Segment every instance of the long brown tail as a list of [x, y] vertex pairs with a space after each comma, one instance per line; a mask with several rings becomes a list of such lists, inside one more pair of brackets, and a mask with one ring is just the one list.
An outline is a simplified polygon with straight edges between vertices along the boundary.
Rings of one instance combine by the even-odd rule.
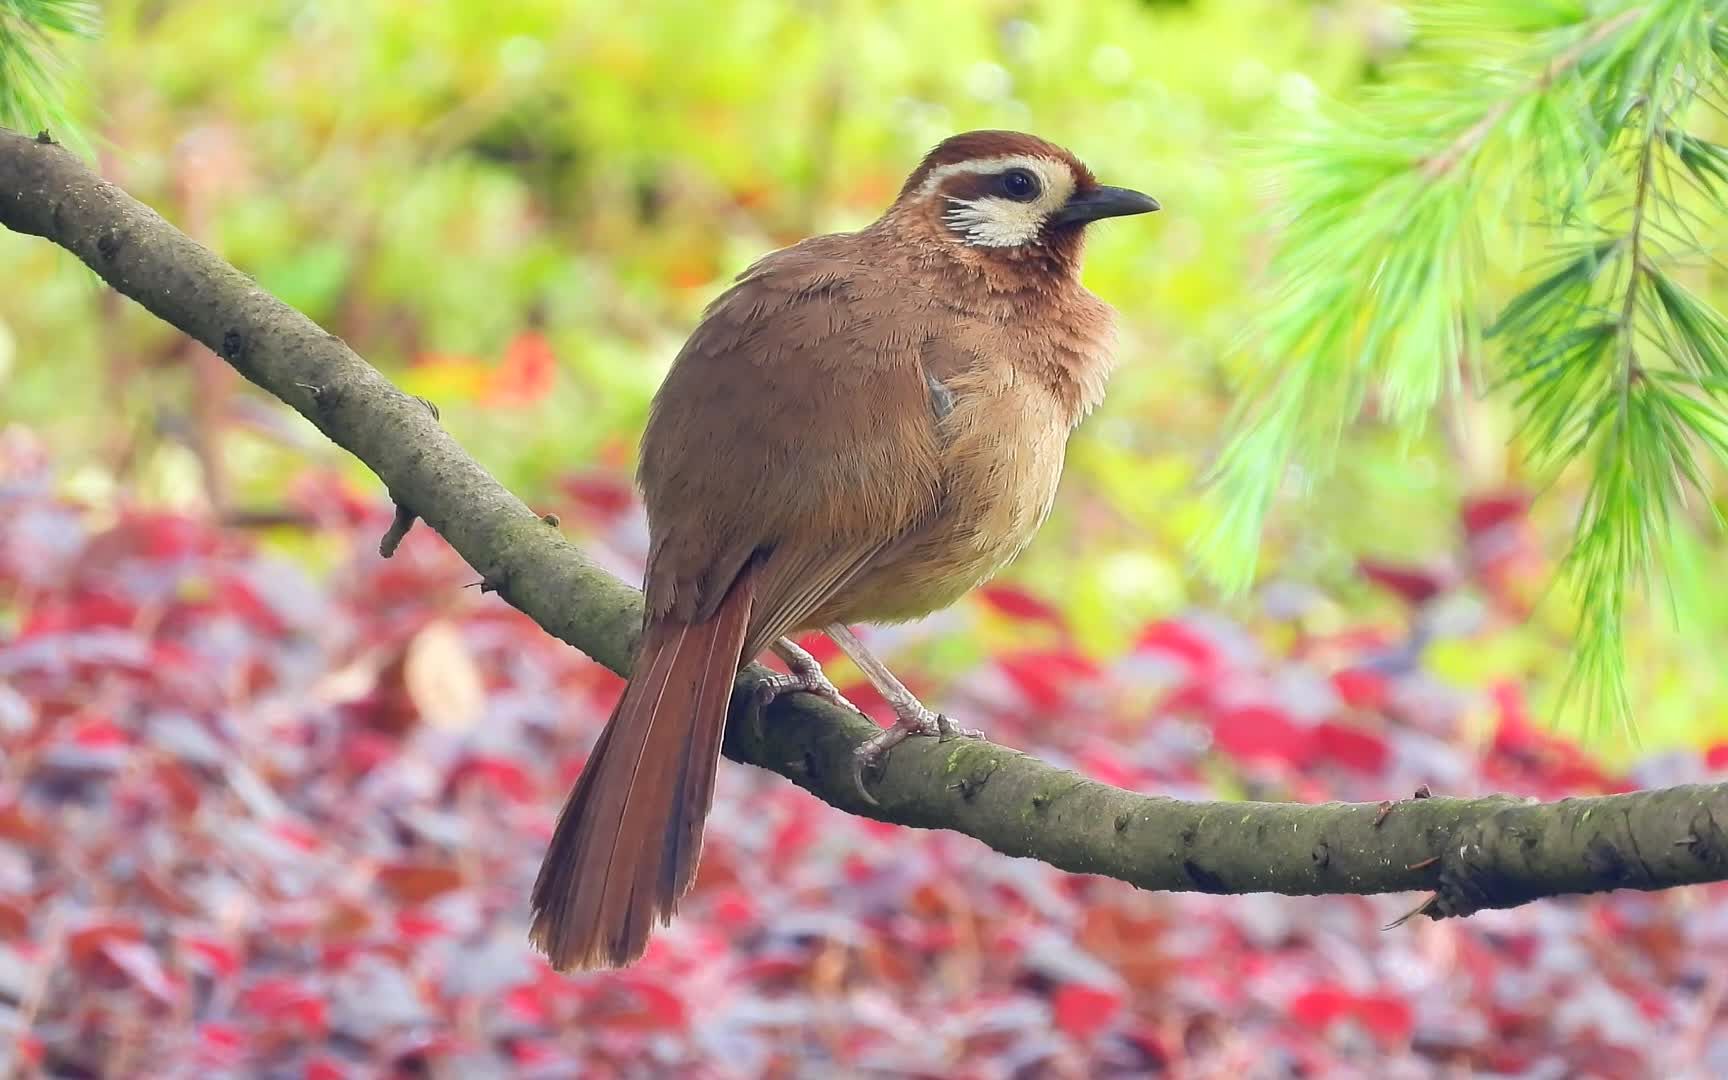
[[712, 794], [732, 686], [739, 668], [753, 599], [752, 574], [747, 571], [734, 583], [715, 615], [701, 623], [653, 622], [646, 627], [629, 683], [561, 813], [532, 894], [531, 940], [557, 970], [624, 966], [642, 955], [655, 921], [668, 924], [679, 900], [693, 883]]

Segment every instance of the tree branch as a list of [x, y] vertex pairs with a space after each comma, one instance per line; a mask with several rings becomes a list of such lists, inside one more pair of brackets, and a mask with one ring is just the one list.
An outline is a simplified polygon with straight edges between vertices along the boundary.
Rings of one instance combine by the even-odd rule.
[[[760, 723], [734, 722], [727, 731], [727, 756], [778, 772], [841, 810], [903, 825], [957, 830], [1009, 855], [1035, 858], [1068, 871], [1112, 876], [1147, 889], [1293, 895], [1429, 891], [1418, 912], [1439, 917], [1520, 904], [1540, 897], [1621, 888], [1656, 889], [1728, 878], [1728, 783], [1538, 804], [1507, 798], [1413, 800], [1384, 811], [1375, 805], [1188, 802], [1119, 790], [998, 745], [913, 739], [896, 749], [871, 805], [852, 783], [852, 750], [876, 730], [870, 722], [800, 694], [777, 701]], [[625, 671], [641, 618], [641, 594], [604, 572], [502, 486], [440, 427], [434, 415], [330, 335], [52, 143], [0, 130], [0, 224], [65, 247], [121, 293], [213, 349], [245, 377], [295, 408], [379, 475], [398, 507], [436, 529], [500, 595], [552, 633], [616, 672]], [[740, 679], [746, 691], [765, 671], [753, 664]]]

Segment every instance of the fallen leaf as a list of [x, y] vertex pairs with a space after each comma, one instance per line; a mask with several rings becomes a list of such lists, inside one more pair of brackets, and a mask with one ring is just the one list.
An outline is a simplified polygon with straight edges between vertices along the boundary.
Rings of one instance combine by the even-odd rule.
[[414, 636], [408, 645], [404, 661], [403, 680], [408, 694], [423, 721], [434, 727], [447, 730], [464, 730], [473, 726], [483, 713], [485, 697], [484, 685], [471, 653], [459, 630], [445, 619], [429, 623]]

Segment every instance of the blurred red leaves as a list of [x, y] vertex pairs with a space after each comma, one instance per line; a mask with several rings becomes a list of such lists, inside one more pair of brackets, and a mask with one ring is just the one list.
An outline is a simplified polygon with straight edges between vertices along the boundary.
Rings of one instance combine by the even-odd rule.
[[[621, 973], [560, 977], [527, 950], [524, 901], [551, 823], [620, 683], [470, 583], [473, 575], [428, 530], [417, 529], [389, 563], [371, 553], [388, 510], [332, 475], [310, 474], [291, 489], [354, 554], [320, 579], [200, 520], [124, 510], [113, 524], [23, 484], [0, 494], [0, 976], [41, 988], [29, 1015], [0, 998], [0, 1017], [25, 1059], [95, 1076], [126, 1060], [138, 1075], [295, 1075], [322, 1080], [390, 1075], [795, 1075], [822, 1072], [981, 1078], [1054, 1075], [1433, 1075], [1447, 1070], [1616, 1076], [1720, 1074], [1728, 1065], [1720, 1012], [1728, 941], [1721, 889], [1561, 901], [1384, 933], [1412, 899], [1163, 896], [986, 852], [970, 839], [847, 817], [763, 771], [723, 766], [698, 887], [640, 966]], [[1201, 611], [1151, 622], [1123, 656], [1099, 657], [1075, 648], [1060, 606], [1015, 584], [982, 591], [977, 611], [1017, 625], [1019, 645], [966, 672], [920, 671], [914, 649], [895, 662], [931, 700], [1007, 742], [1126, 788], [1183, 796], [1383, 800], [1417, 789], [1561, 796], [1627, 786], [1534, 716], [1513, 681], [1472, 692], [1442, 689], [1390, 626], [1348, 626], [1282, 636]], [[563, 481], [565, 528], [620, 551], [634, 550], [637, 511], [626, 475], [598, 469]], [[1522, 500], [1494, 497], [1462, 511], [1471, 568], [1493, 564], [1483, 538], [1524, 530]], [[1419, 607], [1458, 584], [1430, 572], [1380, 564], [1363, 576]], [[506, 356], [512, 404], [544, 394], [551, 354], [531, 339]], [[1669, 765], [1689, 777], [1728, 770], [1725, 744]], [[1486, 740], [1462, 722], [1471, 708], [1492, 719]], [[823, 661], [837, 657], [825, 637], [802, 642]]]
[[1345, 705], [1355, 709], [1376, 710], [1383, 708], [1388, 703], [1390, 686], [1388, 678], [1383, 673], [1363, 668], [1346, 668], [1332, 674], [1331, 679], [1334, 688]]
[[991, 583], [977, 590], [977, 597], [987, 608], [1013, 620], [1042, 623], [1066, 632], [1066, 620], [1060, 611], [1052, 604], [1017, 586], [1001, 583]]
[[476, 357], [449, 353], [426, 353], [415, 358], [413, 366], [419, 381], [434, 398], [456, 396], [488, 408], [513, 409], [530, 407], [543, 401], [555, 388], [558, 369], [557, 357], [547, 337], [539, 330], [527, 329], [519, 332], [508, 341], [495, 362]]
[[1056, 1027], [1071, 1037], [1082, 1040], [1090, 1040], [1102, 1033], [1118, 1015], [1123, 1005], [1123, 995], [1116, 991], [1075, 984], [1059, 986], [1054, 995], [1052, 1005]]
[[1304, 991], [1290, 1003], [1290, 1012], [1293, 1019], [1302, 1025], [1323, 1031], [1340, 1022], [1356, 1022], [1388, 1047], [1406, 1043], [1414, 1031], [1414, 1013], [1408, 1001], [1394, 994], [1356, 994], [1335, 985], [1322, 985]]
[[1358, 570], [1365, 579], [1397, 596], [1412, 606], [1422, 606], [1442, 593], [1449, 583], [1444, 572], [1436, 569], [1397, 563], [1371, 558], [1361, 558], [1357, 564]]
[[507, 345], [500, 363], [491, 373], [481, 394], [481, 404], [494, 407], [521, 407], [537, 404], [553, 390], [557, 369], [557, 360], [550, 343], [543, 333], [533, 330], [524, 330], [515, 335]]
[[1219, 710], [1212, 720], [1212, 734], [1217, 748], [1244, 762], [1275, 761], [1297, 768], [1305, 767], [1312, 759], [1314, 744], [1311, 731], [1295, 723], [1284, 710], [1271, 705], [1253, 704]]

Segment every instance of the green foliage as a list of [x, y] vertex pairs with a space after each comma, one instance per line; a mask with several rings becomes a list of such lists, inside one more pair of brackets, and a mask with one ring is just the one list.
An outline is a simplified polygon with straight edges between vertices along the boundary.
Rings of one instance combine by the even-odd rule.
[[0, 0], [0, 125], [31, 132], [45, 127], [61, 130], [69, 129], [59, 47], [61, 37], [93, 35], [97, 25], [96, 4], [88, 0]]
[[[1352, 112], [1330, 108], [1263, 149], [1263, 167], [1275, 177], [1278, 241], [1271, 263], [1272, 295], [1251, 330], [1257, 382], [1215, 471], [1218, 514], [1199, 551], [1213, 575], [1239, 585], [1251, 571], [1262, 525], [1292, 461], [1327, 470], [1344, 429], [1368, 406], [1392, 426], [1418, 429], [1438, 404], [1484, 374], [1512, 394], [1520, 423], [1518, 445], [1550, 482], [1576, 466], [1588, 475], [1563, 575], [1578, 608], [1569, 688], [1584, 691], [1587, 714], [1629, 717], [1623, 642], [1630, 596], [1669, 552], [1674, 530], [1721, 523], [1712, 499], [1728, 454], [1728, 320], [1687, 281], [1701, 281], [1728, 210], [1728, 152], [1707, 134], [1720, 120], [1728, 79], [1723, 49], [1728, 13], [1714, 0], [1669, 0], [1647, 4], [1448, 0], [1425, 8], [1416, 53]], [[1534, 242], [1554, 252], [1520, 291], [1515, 284], [1522, 250]], [[1485, 331], [1480, 313], [1500, 300], [1500, 314]]]
[[[919, 153], [951, 131], [982, 126], [1029, 128], [1072, 146], [1104, 177], [1155, 193], [1167, 209], [1145, 221], [1102, 225], [1088, 247], [1087, 282], [1121, 313], [1121, 360], [1104, 407], [1076, 433], [1055, 514], [1009, 576], [1061, 605], [1083, 650], [1119, 652], [1149, 620], [1219, 599], [1208, 581], [1188, 571], [1186, 549], [1219, 516], [1194, 483], [1239, 397], [1232, 386], [1258, 352], [1231, 352], [1247, 316], [1278, 316], [1328, 282], [1342, 315], [1318, 328], [1349, 345], [1310, 367], [1307, 338], [1267, 367], [1272, 395], [1242, 408], [1249, 459], [1282, 464], [1233, 474], [1237, 545], [1213, 553], [1240, 568], [1253, 560], [1268, 476], [1301, 478], [1313, 494], [1303, 513], [1272, 514], [1260, 549], [1270, 577], [1316, 583], [1330, 596], [1300, 628], [1319, 636], [1367, 618], [1405, 615], [1355, 574], [1359, 553], [1418, 560], [1455, 549], [1459, 496], [1536, 480], [1548, 485], [1532, 525], [1532, 550], [1562, 550], [1595, 469], [1508, 460], [1517, 399], [1504, 302], [1603, 243], [1596, 304], [1612, 305], [1625, 177], [1637, 161], [1573, 122], [1584, 85], [1566, 79], [1529, 94], [1538, 43], [1559, 53], [1617, 11], [1564, 1], [1426, 5], [1419, 37], [1379, 0], [1191, 0], [953, 0], [670, 0], [646, 4], [353, 0], [105, 0], [100, 40], [55, 39], [80, 76], [66, 82], [68, 111], [99, 147], [103, 172], [331, 329], [404, 385], [439, 402], [445, 426], [535, 505], [557, 510], [572, 479], [627, 471], [651, 392], [704, 305], [751, 258], [812, 232], [854, 227], [875, 216]], [[143, 312], [103, 294], [78, 264], [39, 241], [1, 234], [0, 291], [0, 438], [19, 427], [46, 441], [71, 493], [262, 516], [293, 506], [310, 463], [376, 495], [376, 480]], [[1675, 554], [1662, 557], [1690, 638], [1635, 603], [1622, 611], [1629, 662], [1664, 692], [1640, 703], [1640, 735], [1656, 746], [1728, 738], [1728, 674], [1709, 645], [1728, 625], [1728, 597], [1694, 502], [1674, 514]], [[1555, 665], [1573, 656], [1573, 613], [1550, 606], [1435, 647], [1448, 677], [1470, 686], [1500, 678], [1559, 685]], [[1664, 230], [1713, 211], [1692, 185], [1719, 183], [1726, 133], [1702, 104], [1667, 129], [1654, 173], [1689, 209], [1650, 218]], [[1680, 291], [1640, 290], [1696, 328], [1720, 307], [1728, 278], [1707, 266], [1662, 275]], [[1425, 188], [1408, 163], [1442, 152], [1504, 100], [1512, 102], [1459, 165]], [[1365, 267], [1402, 294], [1386, 311], [1361, 303]], [[1267, 205], [1315, 246], [1303, 257], [1258, 217]], [[1420, 338], [1450, 333], [1466, 360], [1443, 365]], [[317, 552], [317, 534], [286, 528], [270, 542]], [[977, 650], [978, 641], [932, 629], [929, 648]], [[1468, 392], [1490, 375], [1505, 391], [1481, 399]], [[1258, 287], [1272, 258], [1293, 271]], [[1480, 303], [1448, 305], [1444, 293], [1469, 289]], [[534, 367], [536, 341], [550, 349], [552, 372]], [[1267, 193], [1254, 180], [1268, 169], [1284, 183]], [[1437, 399], [1440, 422], [1415, 429]]]
[[[1123, 641], [1151, 614], [1191, 600], [1180, 547], [1193, 527], [1193, 464], [1218, 430], [1226, 398], [1216, 372], [1250, 260], [1253, 194], [1233, 161], [1232, 135], [1273, 121], [1278, 101], [1351, 80], [1361, 68], [1367, 17], [1323, 21], [1292, 0], [1213, 3], [1153, 12], [1135, 0], [978, 0], [936, 7], [919, 0], [824, 0], [818, 20], [804, 7], [751, 0], [608, 5], [529, 0], [513, 5], [265, 2], [108, 2], [98, 60], [88, 64], [86, 123], [107, 148], [107, 174], [338, 333], [412, 389], [439, 400], [448, 425], [511, 485], [533, 497], [595, 461], [626, 466], [657, 380], [706, 302], [753, 257], [812, 232], [856, 227], [880, 212], [908, 168], [936, 139], [971, 126], [1026, 127], [1072, 146], [1103, 176], [1154, 192], [1171, 209], [1141, 224], [1101, 226], [1087, 254], [1088, 283], [1122, 312], [1124, 348], [1108, 404], [1082, 432], [1070, 462], [1067, 503], [1018, 573], [1088, 599], [1085, 636], [1099, 647]], [[168, 332], [121, 304], [92, 319], [87, 281], [49, 251], [0, 235], [0, 263], [33, 282], [28, 304], [0, 293], [0, 321], [16, 335], [24, 362], [0, 379], [0, 413], [46, 433], [96, 491], [111, 471], [160, 500], [200, 501], [198, 443], [183, 438], [197, 389]], [[306, 446], [247, 429], [225, 435], [235, 501], [268, 503], [305, 460]], [[561, 374], [542, 401], [499, 408], [480, 389], [525, 325], [545, 331]], [[64, 379], [103, 389], [100, 408], [63, 410]]]

